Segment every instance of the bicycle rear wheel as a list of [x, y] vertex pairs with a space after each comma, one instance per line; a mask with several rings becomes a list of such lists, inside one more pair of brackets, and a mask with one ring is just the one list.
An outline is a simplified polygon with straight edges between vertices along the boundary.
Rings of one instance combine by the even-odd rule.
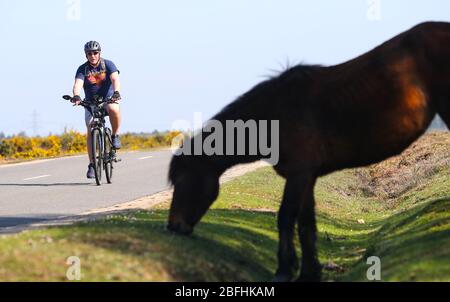
[[104, 140], [105, 151], [104, 162], [104, 166], [106, 178], [108, 183], [112, 183], [113, 169], [113, 150], [112, 143], [111, 130], [108, 128], [105, 133]]
[[103, 154], [102, 153], [102, 146], [101, 135], [99, 129], [94, 129], [92, 132], [92, 156], [94, 160], [94, 163], [95, 177], [97, 185], [101, 185], [102, 169], [103, 168], [102, 161]]

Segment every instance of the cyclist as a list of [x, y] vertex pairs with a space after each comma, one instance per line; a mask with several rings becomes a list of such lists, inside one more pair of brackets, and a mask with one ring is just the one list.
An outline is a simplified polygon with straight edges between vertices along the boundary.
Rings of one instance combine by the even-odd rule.
[[[113, 62], [105, 59], [101, 57], [101, 45], [96, 41], [90, 41], [85, 44], [84, 49], [87, 60], [84, 64], [79, 67], [76, 73], [73, 91], [73, 97], [72, 102], [78, 105], [81, 101], [80, 93], [82, 88], [84, 88], [85, 97], [88, 102], [93, 100], [95, 95], [105, 98], [111, 98], [115, 103], [104, 104], [112, 127], [112, 143], [114, 148], [120, 149], [121, 145], [120, 139], [118, 134], [121, 121], [121, 116], [118, 102], [121, 98], [120, 93], [120, 86], [119, 71]], [[93, 167], [94, 160], [92, 156], [90, 126], [93, 120], [92, 114], [85, 108], [85, 119], [87, 130], [87, 139], [88, 153], [90, 162], [87, 173], [87, 178], [95, 178], [94, 165]]]

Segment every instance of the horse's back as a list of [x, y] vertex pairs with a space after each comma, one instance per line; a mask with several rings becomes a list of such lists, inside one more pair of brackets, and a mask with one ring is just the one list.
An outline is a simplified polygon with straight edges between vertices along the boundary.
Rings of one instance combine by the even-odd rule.
[[308, 97], [298, 108], [310, 115], [307, 122], [297, 121], [293, 130], [280, 129], [284, 133], [284, 140], [289, 143], [281, 146], [281, 161], [280, 166], [298, 168], [310, 167], [327, 173], [337, 169], [371, 164], [400, 153], [421, 135], [429, 125], [435, 113], [430, 103], [431, 93], [429, 83], [422, 70], [423, 58], [419, 52], [426, 42], [426, 34], [450, 30], [450, 23], [428, 22], [416, 26], [358, 57], [345, 63], [324, 68], [314, 75]]

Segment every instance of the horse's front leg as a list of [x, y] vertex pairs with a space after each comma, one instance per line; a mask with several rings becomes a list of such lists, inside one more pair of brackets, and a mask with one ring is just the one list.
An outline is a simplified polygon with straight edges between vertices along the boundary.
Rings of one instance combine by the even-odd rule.
[[305, 177], [301, 176], [293, 176], [287, 178], [283, 197], [278, 215], [279, 246], [278, 247], [278, 268], [273, 281], [287, 282], [292, 280], [296, 274], [299, 267], [293, 240], [294, 234], [295, 224], [297, 220], [301, 195], [304, 188], [307, 182]]
[[302, 251], [301, 269], [300, 278], [296, 281], [321, 281], [321, 266], [317, 256], [316, 245], [316, 235], [317, 231], [316, 226], [314, 193], [315, 177], [308, 182], [303, 193], [298, 216], [298, 233]]

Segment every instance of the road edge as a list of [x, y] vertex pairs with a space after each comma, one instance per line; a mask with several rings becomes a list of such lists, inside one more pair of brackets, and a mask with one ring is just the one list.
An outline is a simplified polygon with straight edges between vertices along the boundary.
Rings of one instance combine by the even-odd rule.
[[[104, 218], [111, 215], [117, 215], [142, 210], [149, 210], [154, 207], [170, 200], [174, 189], [168, 189], [130, 201], [103, 208], [98, 208], [87, 211], [77, 215], [63, 216], [39, 222], [16, 226], [7, 227], [0, 230], [0, 237], [15, 234], [26, 231], [34, 230], [49, 227], [69, 225], [79, 222], [88, 222]], [[261, 168], [270, 166], [271, 165], [264, 161], [260, 161], [252, 163], [236, 165], [228, 170], [221, 176], [220, 181], [221, 184]]]

